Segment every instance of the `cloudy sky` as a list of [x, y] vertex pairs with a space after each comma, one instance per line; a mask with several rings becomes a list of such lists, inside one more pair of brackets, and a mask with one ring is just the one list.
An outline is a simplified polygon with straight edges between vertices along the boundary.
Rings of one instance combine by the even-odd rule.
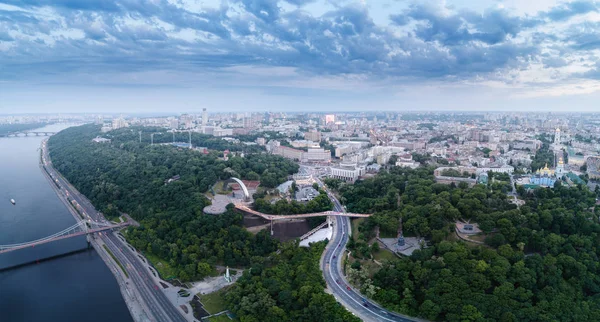
[[594, 1], [516, 0], [364, 0], [360, 1], [334, 0], [0, 0], [0, 114], [15, 112], [195, 112], [205, 107], [212, 111], [320, 111], [391, 110], [600, 111], [600, 4]]

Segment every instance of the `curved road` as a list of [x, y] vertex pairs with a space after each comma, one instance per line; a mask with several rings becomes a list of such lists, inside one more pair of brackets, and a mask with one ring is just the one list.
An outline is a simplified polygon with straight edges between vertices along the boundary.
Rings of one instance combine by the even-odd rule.
[[[345, 246], [348, 241], [348, 234], [351, 228], [349, 218], [336, 216], [336, 220], [332, 239], [325, 251], [325, 258], [322, 264], [322, 269], [327, 285], [337, 300], [351, 312], [365, 321], [398, 321], [405, 322], [421, 320], [388, 311], [371, 301], [367, 299], [351, 286], [346, 280], [341, 269], [342, 265], [341, 261], [342, 255], [345, 250]], [[334, 211], [344, 212], [344, 210], [340, 203], [332, 194], [327, 193], [334, 204]], [[321, 185], [321, 181], [316, 181]]]

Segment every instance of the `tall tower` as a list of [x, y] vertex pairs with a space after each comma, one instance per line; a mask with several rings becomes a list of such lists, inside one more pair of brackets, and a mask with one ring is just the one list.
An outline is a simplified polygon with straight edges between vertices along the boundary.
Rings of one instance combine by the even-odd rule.
[[561, 132], [560, 128], [556, 128], [555, 133], [554, 143], [558, 145], [560, 144], [561, 140]]
[[558, 165], [557, 163], [555, 174], [558, 179], [563, 178], [561, 177], [565, 174], [564, 169], [564, 163], [563, 158], [561, 155], [559, 158]]
[[202, 125], [203, 127], [207, 125], [208, 115], [207, 117], [207, 112], [206, 108], [203, 108], [202, 117]]

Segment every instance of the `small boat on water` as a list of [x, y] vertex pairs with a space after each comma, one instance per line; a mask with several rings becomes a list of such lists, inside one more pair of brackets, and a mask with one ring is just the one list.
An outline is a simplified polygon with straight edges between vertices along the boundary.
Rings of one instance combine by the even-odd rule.
[[16, 205], [16, 201], [14, 199], [10, 199], [10, 202], [14, 205]]

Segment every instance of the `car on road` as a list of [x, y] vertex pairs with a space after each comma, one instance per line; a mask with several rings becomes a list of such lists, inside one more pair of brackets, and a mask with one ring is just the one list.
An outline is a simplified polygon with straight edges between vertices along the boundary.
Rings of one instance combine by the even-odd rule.
[[340, 284], [340, 283], [339, 279], [336, 279], [336, 283], [339, 284]]
[[336, 257], [336, 255], [334, 255], [333, 258], [334, 260]]
[[346, 286], [347, 290], [351, 290], [350, 286], [346, 285], [348, 286]]

